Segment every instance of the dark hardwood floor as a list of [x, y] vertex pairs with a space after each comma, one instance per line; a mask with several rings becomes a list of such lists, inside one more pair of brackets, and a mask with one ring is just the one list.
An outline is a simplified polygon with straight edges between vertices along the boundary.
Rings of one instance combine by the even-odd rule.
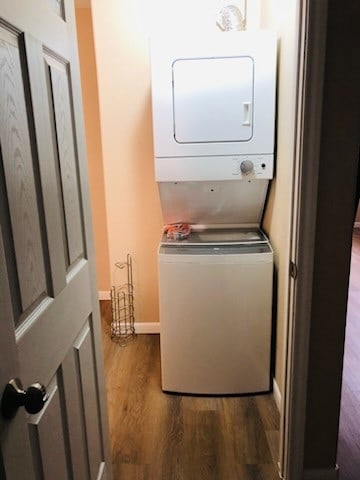
[[160, 373], [159, 335], [138, 335], [124, 348], [111, 341], [109, 337], [110, 302], [101, 302], [106, 379], [114, 479], [133, 480], [274, 480], [279, 478], [277, 467], [279, 435], [279, 416], [272, 395], [240, 397], [201, 397], [164, 394], [161, 390]]
[[338, 462], [340, 469], [340, 480], [358, 480], [360, 477], [360, 229], [354, 229], [353, 240], [348, 302], [346, 332], [341, 407], [338, 447]]

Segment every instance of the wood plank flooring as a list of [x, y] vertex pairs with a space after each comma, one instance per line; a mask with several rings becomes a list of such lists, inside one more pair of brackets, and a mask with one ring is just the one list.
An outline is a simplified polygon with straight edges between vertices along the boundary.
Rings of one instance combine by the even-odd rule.
[[103, 326], [103, 339], [110, 428], [114, 479], [129, 480], [274, 480], [279, 478], [277, 466], [279, 435], [279, 416], [272, 395], [237, 397], [204, 397], [173, 395], [162, 393], [160, 382], [159, 335], [139, 335], [124, 348], [109, 339], [110, 302], [102, 301], [101, 306]]
[[360, 229], [355, 229], [353, 235], [353, 240], [350, 277], [347, 316], [345, 348], [343, 374], [343, 380], [339, 432], [338, 449], [338, 463], [340, 467], [340, 480], [358, 480], [360, 477]]

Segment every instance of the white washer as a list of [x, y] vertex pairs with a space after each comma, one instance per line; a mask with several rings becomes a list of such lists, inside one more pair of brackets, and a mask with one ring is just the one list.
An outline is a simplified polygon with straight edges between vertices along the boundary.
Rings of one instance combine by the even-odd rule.
[[193, 233], [187, 241], [171, 242], [164, 238], [160, 246], [158, 256], [159, 274], [161, 364], [162, 386], [163, 391], [196, 394], [241, 394], [270, 391], [270, 374], [273, 265], [273, 251], [264, 234], [258, 229], [212, 229]]

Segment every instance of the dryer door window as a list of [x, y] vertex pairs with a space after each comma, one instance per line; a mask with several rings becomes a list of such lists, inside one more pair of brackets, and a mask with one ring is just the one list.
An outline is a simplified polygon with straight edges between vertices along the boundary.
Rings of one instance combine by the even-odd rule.
[[253, 134], [253, 101], [254, 63], [250, 56], [239, 57], [180, 59], [174, 61], [172, 70], [173, 80], [173, 109], [174, 137], [176, 142], [185, 144], [221, 142], [242, 142], [249, 141]]

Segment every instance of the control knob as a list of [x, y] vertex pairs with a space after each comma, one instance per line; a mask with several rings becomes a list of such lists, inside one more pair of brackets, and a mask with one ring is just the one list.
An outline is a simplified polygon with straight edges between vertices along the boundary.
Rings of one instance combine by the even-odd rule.
[[246, 175], [254, 171], [254, 165], [252, 161], [250, 160], [245, 160], [241, 162], [240, 167], [241, 172]]

